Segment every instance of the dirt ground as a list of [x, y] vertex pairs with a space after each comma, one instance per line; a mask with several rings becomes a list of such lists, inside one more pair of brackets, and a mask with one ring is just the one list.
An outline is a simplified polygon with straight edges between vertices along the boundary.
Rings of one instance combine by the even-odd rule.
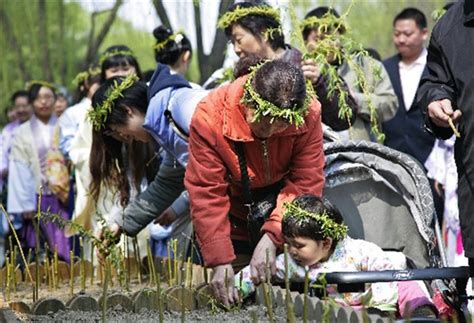
[[[268, 321], [265, 306], [250, 305], [242, 309], [228, 312], [221, 310], [213, 312], [203, 309], [185, 313], [185, 322], [253, 322], [255, 317], [257, 322]], [[79, 322], [83, 323], [94, 322], [102, 322], [102, 312], [85, 312], [61, 311], [54, 314], [43, 316], [21, 314], [17, 313], [18, 322]], [[148, 322], [157, 322], [160, 314], [156, 311], [143, 310], [138, 313], [127, 312], [118, 306], [118, 307], [108, 310], [107, 315], [107, 322], [131, 322], [135, 323]], [[286, 311], [284, 307], [279, 307], [274, 310], [275, 322], [286, 322]], [[181, 313], [174, 313], [164, 312], [164, 322], [176, 322], [181, 321]]]

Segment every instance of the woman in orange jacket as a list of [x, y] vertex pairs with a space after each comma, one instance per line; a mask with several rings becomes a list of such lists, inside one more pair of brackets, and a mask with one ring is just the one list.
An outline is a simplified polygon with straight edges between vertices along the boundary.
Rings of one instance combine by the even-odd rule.
[[[293, 200], [297, 196], [305, 193], [321, 196], [324, 183], [323, 167], [324, 161], [320, 103], [307, 91], [302, 70], [290, 63], [275, 59], [250, 69], [250, 73], [225, 86], [216, 89], [200, 102], [191, 121], [189, 144], [189, 161], [185, 177], [185, 184], [190, 196], [192, 218], [197, 238], [205, 264], [214, 269], [211, 285], [217, 297], [226, 305], [237, 300], [237, 295], [227, 292], [226, 286], [233, 286], [234, 272], [232, 265], [241, 267], [250, 261], [253, 281], [258, 284], [265, 276], [266, 253], [273, 272], [276, 251], [283, 243], [281, 232], [282, 206], [284, 202]], [[255, 204], [271, 191], [276, 192], [276, 206], [261, 227], [261, 237], [253, 251], [249, 243], [248, 224], [249, 209], [244, 204]], [[246, 185], [240, 169], [246, 170], [250, 183]], [[237, 152], [239, 148], [243, 151], [245, 163]], [[250, 188], [250, 194], [246, 195], [246, 186]], [[249, 203], [248, 195], [253, 199]], [[243, 65], [248, 60], [241, 60]]]

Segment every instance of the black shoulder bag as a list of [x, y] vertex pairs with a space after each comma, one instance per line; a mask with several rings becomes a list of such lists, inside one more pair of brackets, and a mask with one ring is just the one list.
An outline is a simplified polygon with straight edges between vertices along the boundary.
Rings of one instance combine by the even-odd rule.
[[250, 188], [250, 180], [247, 169], [247, 164], [243, 144], [242, 142], [234, 142], [234, 146], [238, 157], [241, 174], [241, 179], [243, 190], [244, 203], [248, 207], [247, 226], [250, 245], [254, 249], [262, 236], [261, 229], [264, 223], [269, 217], [276, 206], [277, 198], [282, 186], [282, 181], [268, 188], [261, 199], [255, 200], [252, 197], [252, 192]]

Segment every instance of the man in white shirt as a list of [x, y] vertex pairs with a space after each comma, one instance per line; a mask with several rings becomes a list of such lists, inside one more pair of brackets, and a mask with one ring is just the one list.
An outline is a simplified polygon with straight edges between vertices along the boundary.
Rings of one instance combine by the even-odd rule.
[[422, 76], [428, 73], [426, 67], [427, 51], [424, 44], [428, 36], [426, 17], [421, 11], [415, 8], [406, 8], [395, 17], [393, 24], [393, 40], [398, 53], [383, 62], [388, 73], [399, 102], [398, 112], [393, 119], [383, 123], [383, 130], [386, 136], [385, 145], [413, 156], [423, 165], [433, 147], [435, 139], [425, 131], [423, 115], [420, 108], [413, 104], [417, 89]]
[[[386, 136], [385, 145], [410, 155], [416, 159], [423, 165], [431, 152], [436, 139], [424, 129], [424, 118], [421, 107], [417, 106], [414, 101], [421, 78], [429, 74], [426, 67], [427, 57], [427, 51], [424, 44], [428, 37], [426, 17], [421, 11], [415, 8], [406, 8], [395, 17], [393, 24], [393, 41], [399, 53], [387, 59], [383, 63], [388, 73], [399, 102], [397, 113], [394, 118], [382, 124], [383, 130]], [[442, 198], [433, 190], [435, 206], [438, 215], [442, 216], [443, 206]], [[433, 183], [431, 179], [430, 183], [433, 189]]]

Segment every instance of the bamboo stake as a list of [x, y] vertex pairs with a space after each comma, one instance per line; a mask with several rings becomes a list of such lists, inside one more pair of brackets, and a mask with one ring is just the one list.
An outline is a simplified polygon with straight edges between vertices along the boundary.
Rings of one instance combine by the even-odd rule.
[[10, 234], [8, 241], [9, 239], [9, 254], [12, 255], [13, 253], [13, 249], [12, 238]]
[[309, 267], [307, 266], [305, 266], [305, 274], [304, 289], [303, 312], [303, 323], [307, 323], [308, 321], [308, 303], [309, 283]]
[[6, 269], [7, 273], [6, 284], [6, 301], [9, 302], [10, 300], [10, 289], [11, 273], [10, 258], [8, 255], [6, 258]]
[[134, 236], [132, 241], [134, 252], [134, 257], [136, 262], [137, 270], [137, 276], [138, 282], [140, 285], [142, 280], [141, 273], [141, 267], [139, 255], [138, 250], [138, 242], [136, 236]]
[[91, 269], [90, 286], [93, 287], [94, 283], [94, 244], [93, 242], [89, 240], [90, 246], [90, 253]]
[[[29, 272], [29, 265], [31, 261], [31, 257], [32, 249], [30, 248], [28, 248], [28, 252], [26, 260], [26, 268], [28, 269], [27, 272]], [[22, 254], [22, 248], [20, 248], [20, 254]], [[32, 280], [31, 281], [32, 283]]]
[[178, 284], [178, 263], [177, 244], [177, 240], [175, 239], [173, 239], [173, 257], [174, 267], [173, 280], [176, 285]]
[[159, 317], [159, 322], [162, 323], [164, 322], [164, 318], [163, 307], [162, 299], [161, 282], [161, 277], [159, 274], [157, 277], [157, 295], [158, 299]]
[[251, 313], [252, 323], [257, 323], [259, 322], [258, 319], [257, 313], [254, 309]]
[[189, 288], [193, 287], [192, 286], [192, 266], [191, 259], [189, 256], [186, 263], [186, 275], [185, 286], [187, 286]]
[[153, 284], [152, 278], [153, 279], [152, 273], [152, 269], [150, 255], [148, 251], [148, 248], [147, 251], [147, 261], [149, 277], [149, 283], [151, 287]]
[[148, 239], [147, 242], [147, 255], [150, 260], [149, 264], [150, 270], [150, 278], [152, 285], [157, 283], [156, 276], [156, 272], [154, 264], [154, 258], [152, 255], [151, 247], [150, 243], [150, 239]]
[[167, 247], [168, 261], [167, 265], [168, 269], [168, 275], [169, 285], [171, 288], [172, 284], [172, 278], [171, 261], [171, 242], [172, 241], [168, 242]]
[[288, 263], [288, 244], [284, 244], [284, 252], [285, 274], [285, 281], [286, 297], [285, 301], [287, 312], [287, 322], [288, 322], [292, 323], [297, 321], [296, 320], [295, 316], [292, 301], [291, 303], [290, 288], [288, 270], [289, 270]]
[[19, 268], [19, 264], [17, 267], [16, 262], [17, 264], [16, 258], [17, 250], [17, 246], [14, 246], [13, 251], [12, 260], [11, 258], [11, 263], [13, 274], [13, 287], [14, 293], [16, 296], [17, 290], [17, 280], [16, 269]]
[[103, 263], [99, 263], [99, 269], [101, 273], [100, 278], [100, 284], [103, 285], [105, 277], [104, 265]]
[[58, 285], [58, 255], [57, 248], [55, 248], [54, 255], [53, 270], [54, 268], [53, 277], [53, 289], [56, 290]]
[[268, 290], [268, 294], [269, 302], [273, 309], [274, 300], [273, 299], [273, 295], [270, 290], [271, 290], [272, 283], [271, 282], [271, 277], [272, 279], [269, 261], [269, 251], [270, 250], [266, 249], [266, 256], [265, 271], [265, 275], [267, 286], [269, 287]]
[[[23, 251], [21, 247], [21, 244], [18, 237], [15, 229], [8, 214], [4, 208], [3, 204], [1, 204], [0, 207], [6, 218], [17, 244], [19, 247], [20, 253], [22, 257], [23, 262], [26, 264], [25, 268], [26, 270], [31, 283], [33, 283], [33, 278], [28, 266], [30, 257], [28, 255], [28, 261], [26, 261]], [[29, 255], [32, 254], [31, 253], [31, 249], [29, 249]]]
[[112, 274], [112, 264], [109, 260], [109, 262], [107, 262], [107, 269], [105, 269], [109, 271], [108, 282], [112, 288], [114, 285]]
[[190, 253], [190, 261], [191, 259], [190, 268], [190, 277], [191, 275], [190, 282], [190, 286], [188, 287], [191, 287], [193, 283], [193, 277], [194, 273], [193, 266], [194, 260], [194, 247], [193, 242], [190, 237], [189, 239], [191, 240], [190, 243], [191, 248]]
[[79, 238], [80, 248], [80, 270], [81, 286], [81, 290], [85, 291], [86, 287], [86, 277], [84, 256], [84, 242], [82, 237]]
[[[182, 282], [181, 287], [181, 302], [182, 300], [181, 309], [181, 322], [184, 323], [185, 323], [186, 304], [185, 303], [185, 283]], [[182, 266], [181, 271], [182, 278], [184, 275], [184, 269]]]
[[126, 269], [125, 254], [126, 250], [124, 248], [123, 252], [120, 253], [120, 257], [119, 274], [119, 278], [118, 276], [120, 286], [123, 287], [124, 283], [124, 279], [126, 285], [126, 272], [125, 274]]
[[125, 238], [125, 242], [124, 259], [126, 262], [125, 264], [124, 262], [125, 280], [125, 285], [127, 290], [129, 289], [130, 271], [130, 263], [129, 258], [130, 260], [129, 254], [130, 256], [129, 247], [129, 239], [126, 235]]
[[36, 236], [35, 239], [36, 244], [35, 245], [35, 267], [36, 275], [35, 292], [35, 296], [34, 301], [38, 300], [39, 294], [40, 279], [39, 266], [39, 255], [40, 241], [39, 228], [41, 217], [41, 207], [42, 187], [40, 187], [40, 191], [38, 201], [36, 221], [33, 218], [33, 222]]
[[70, 273], [70, 283], [69, 281], [70, 289], [70, 296], [73, 296], [74, 292], [74, 254], [73, 250], [70, 250], [70, 269], [69, 267]]
[[109, 263], [106, 259], [105, 271], [105, 275], [103, 287], [102, 307], [102, 323], [106, 323], [106, 319], [107, 301], [107, 293], [109, 277], [110, 273], [110, 268]]
[[49, 249], [47, 244], [45, 244], [45, 263], [46, 279], [46, 283], [48, 287], [49, 292], [50, 291], [52, 290], [51, 275], [49, 257]]
[[272, 305], [270, 303], [269, 297], [268, 292], [269, 294], [268, 288], [265, 281], [263, 281], [261, 285], [262, 287], [265, 305], [267, 309], [267, 313], [268, 317], [270, 323], [274, 323], [276, 321], [274, 321]]

